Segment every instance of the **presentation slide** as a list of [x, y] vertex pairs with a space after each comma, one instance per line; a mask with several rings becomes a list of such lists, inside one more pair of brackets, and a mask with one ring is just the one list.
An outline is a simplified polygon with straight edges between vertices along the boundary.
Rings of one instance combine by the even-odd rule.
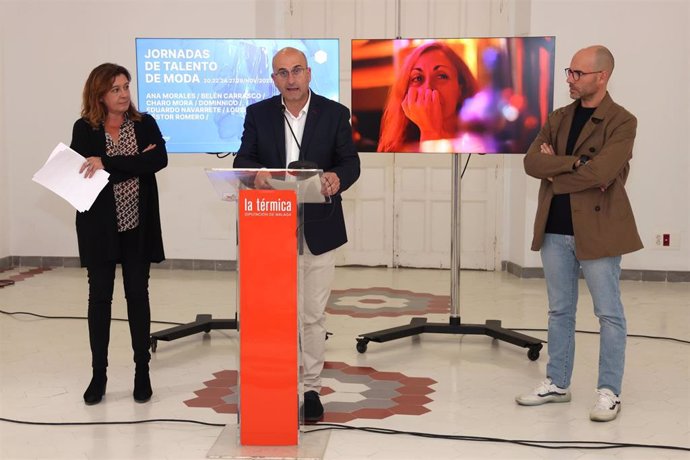
[[278, 94], [271, 77], [273, 54], [285, 47], [293, 47], [304, 52], [312, 72], [311, 88], [316, 93], [337, 101], [339, 97], [339, 39], [237, 39], [137, 38], [136, 45], [138, 109], [155, 117], [166, 141], [167, 151], [171, 153], [221, 153], [236, 152], [240, 145], [246, 106]]

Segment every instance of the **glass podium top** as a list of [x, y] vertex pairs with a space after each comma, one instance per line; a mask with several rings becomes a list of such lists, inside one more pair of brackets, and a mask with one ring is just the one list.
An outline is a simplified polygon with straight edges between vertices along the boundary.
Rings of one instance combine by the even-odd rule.
[[330, 197], [322, 194], [322, 169], [235, 169], [207, 168], [205, 171], [216, 192], [222, 201], [237, 201], [240, 189], [291, 190], [295, 190], [299, 203], [330, 203]]

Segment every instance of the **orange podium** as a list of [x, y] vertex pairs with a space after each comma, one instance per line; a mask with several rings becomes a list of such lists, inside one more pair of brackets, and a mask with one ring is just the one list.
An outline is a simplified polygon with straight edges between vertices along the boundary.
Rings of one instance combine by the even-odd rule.
[[[325, 203], [328, 199], [321, 194], [321, 170], [251, 169], [209, 169], [205, 171], [222, 200], [237, 202], [237, 241], [238, 293], [239, 367], [238, 442], [240, 446], [297, 446], [299, 442], [299, 431], [303, 393], [300, 368], [300, 298], [299, 249], [302, 238], [302, 203]], [[258, 171], [271, 173], [262, 189], [254, 188], [254, 180]]]

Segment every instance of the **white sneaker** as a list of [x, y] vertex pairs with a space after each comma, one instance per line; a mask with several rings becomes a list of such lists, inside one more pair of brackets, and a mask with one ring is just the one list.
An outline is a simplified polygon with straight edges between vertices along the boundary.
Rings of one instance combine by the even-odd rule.
[[598, 399], [590, 412], [590, 418], [592, 421], [607, 422], [615, 419], [620, 410], [621, 404], [620, 396], [615, 395], [610, 389], [597, 389]]
[[565, 389], [559, 387], [553, 384], [550, 378], [548, 378], [542, 382], [530, 393], [517, 396], [515, 399], [518, 404], [526, 406], [535, 406], [553, 402], [569, 402], [571, 399], [571, 394], [567, 388]]

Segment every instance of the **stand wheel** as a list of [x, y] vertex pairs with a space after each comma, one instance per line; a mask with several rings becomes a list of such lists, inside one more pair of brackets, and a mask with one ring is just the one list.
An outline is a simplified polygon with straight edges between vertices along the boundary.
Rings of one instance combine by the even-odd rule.
[[368, 344], [368, 340], [366, 339], [357, 339], [357, 341], [356, 348], [358, 352], [364, 354], [367, 350]]
[[529, 347], [528, 353], [527, 354], [528, 358], [532, 361], [536, 361], [539, 357], [542, 346], [543, 345], [539, 344], [534, 346]]
[[151, 352], [154, 353], [156, 352], [157, 348], [157, 339], [153, 338], [150, 339], [150, 344]]

